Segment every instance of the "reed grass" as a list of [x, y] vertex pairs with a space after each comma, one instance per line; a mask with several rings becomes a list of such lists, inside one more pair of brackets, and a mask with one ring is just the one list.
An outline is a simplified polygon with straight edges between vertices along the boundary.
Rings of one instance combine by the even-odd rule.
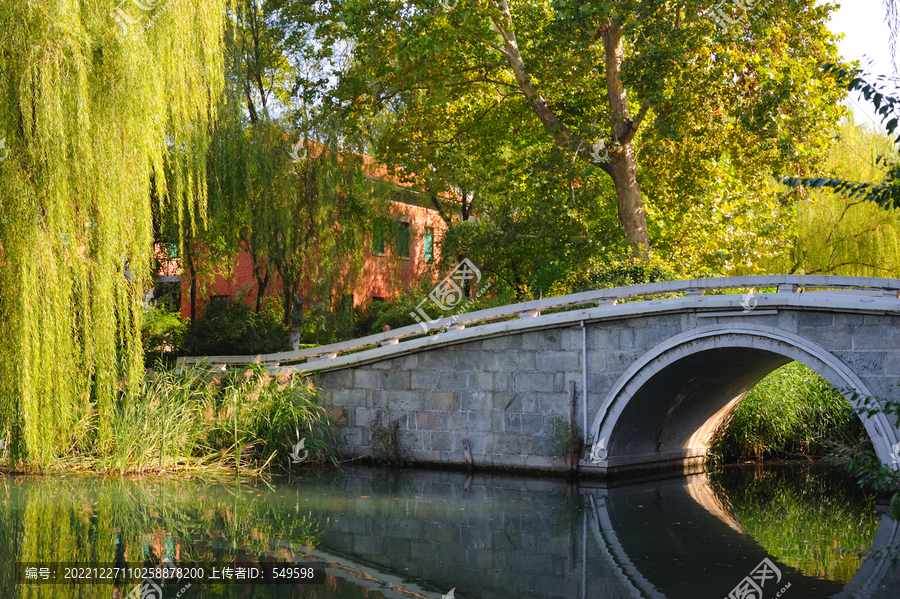
[[715, 435], [710, 448], [710, 455], [713, 461], [741, 461], [771, 458], [811, 458], [827, 455], [830, 444], [851, 445], [866, 435], [858, 417], [851, 413], [847, 400], [826, 381], [804, 365], [793, 361], [769, 374], [743, 399]]
[[[214, 471], [254, 474], [273, 469], [291, 469], [289, 454], [292, 445], [303, 439], [308, 455], [303, 464], [338, 463], [337, 439], [333, 420], [325, 409], [319, 392], [308, 380], [290, 376], [273, 377], [258, 365], [224, 372], [198, 368], [178, 372], [159, 363], [156, 371], [149, 371], [141, 389], [131, 393], [121, 393], [112, 422], [111, 435], [105, 438], [98, 435], [96, 412], [83, 413], [67, 439], [62, 443], [57, 460], [46, 471], [88, 471], [118, 474]], [[27, 462], [22, 461], [6, 466], [13, 471], [29, 470]]]

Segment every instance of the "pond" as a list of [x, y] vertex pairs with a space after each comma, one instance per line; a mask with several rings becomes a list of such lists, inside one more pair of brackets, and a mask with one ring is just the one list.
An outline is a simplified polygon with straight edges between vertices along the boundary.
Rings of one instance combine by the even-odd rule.
[[565, 480], [421, 470], [392, 471], [359, 467], [265, 480], [118, 479], [95, 477], [7, 477], [0, 480], [0, 597], [159, 599], [163, 597], [346, 598], [448, 597], [493, 599], [562, 598], [734, 598], [900, 597], [900, 576], [882, 560], [860, 560], [840, 549], [865, 550], [900, 540], [896, 524], [870, 494], [860, 492], [844, 474], [823, 466], [803, 464], [787, 466], [726, 467], [706, 474], [618, 484], [585, 481], [568, 485]]

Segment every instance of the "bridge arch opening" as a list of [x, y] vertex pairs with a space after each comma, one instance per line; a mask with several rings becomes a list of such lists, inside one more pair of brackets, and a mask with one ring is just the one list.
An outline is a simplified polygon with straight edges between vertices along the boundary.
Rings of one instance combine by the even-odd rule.
[[[622, 375], [606, 398], [589, 432], [606, 447], [606, 459], [600, 464], [608, 470], [639, 468], [669, 463], [699, 462], [704, 459], [714, 433], [740, 401], [767, 375], [781, 366], [793, 361], [801, 362], [842, 392], [853, 405], [853, 392], [862, 397], [873, 395], [862, 379], [845, 364], [824, 348], [798, 335], [766, 327], [716, 325], [675, 336], [648, 352]], [[897, 432], [885, 416], [880, 414], [863, 419], [863, 424], [881, 460], [889, 465], [891, 448], [897, 441]]]

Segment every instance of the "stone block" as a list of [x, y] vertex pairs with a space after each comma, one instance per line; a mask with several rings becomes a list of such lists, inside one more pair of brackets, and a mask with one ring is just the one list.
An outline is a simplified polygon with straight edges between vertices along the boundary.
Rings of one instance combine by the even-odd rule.
[[397, 370], [411, 370], [413, 371], [418, 369], [418, 354], [413, 354], [411, 355], [403, 356], [392, 360], [392, 369]]
[[550, 373], [535, 373], [521, 372], [515, 374], [515, 390], [518, 392], [550, 392], [554, 391], [554, 375]]
[[426, 432], [424, 438], [426, 445], [426, 449], [429, 449], [433, 451], [450, 451], [453, 449], [452, 444], [452, 435], [448, 432], [440, 432], [434, 431], [432, 432]]
[[520, 415], [515, 413], [507, 413], [503, 415], [503, 432], [506, 434], [521, 434]]
[[559, 349], [562, 351], [582, 350], [582, 337], [581, 326], [555, 331], [559, 333]]
[[864, 314], [836, 313], [833, 316], [833, 321], [835, 326], [859, 326], [864, 324]]
[[900, 350], [900, 328], [888, 326], [881, 326], [867, 325], [852, 328], [852, 336], [853, 344], [852, 349], [857, 350]]
[[468, 389], [472, 391], [480, 391], [491, 392], [495, 390], [494, 381], [495, 374], [491, 372], [470, 372], [468, 375]]
[[882, 375], [885, 371], [885, 363], [887, 352], [871, 351], [836, 351], [835, 354], [859, 376], [874, 375]]
[[632, 351], [623, 350], [616, 352], [610, 352], [607, 354], [605, 370], [612, 373], [620, 373], [624, 371], [645, 352], [639, 351]]
[[[588, 329], [587, 334], [587, 345], [588, 349], [619, 349], [620, 337], [623, 330], [631, 330], [625, 329], [618, 323], [596, 323], [587, 325]], [[581, 351], [583, 343], [579, 343], [577, 349]]]
[[492, 407], [493, 411], [504, 412], [522, 412], [522, 393], [507, 393], [501, 392], [492, 394]]
[[359, 407], [361, 408], [355, 408], [354, 413], [353, 422], [354, 426], [363, 427], [370, 427], [375, 421], [377, 410], [370, 408]]
[[545, 351], [546, 336], [544, 331], [530, 331], [519, 334], [521, 335], [521, 341], [518, 348], [525, 350], [538, 352]]
[[359, 389], [381, 389], [382, 381], [382, 372], [369, 370], [365, 367], [361, 367], [361, 368], [354, 370], [353, 378], [355, 387]]
[[518, 456], [526, 456], [532, 454], [533, 442], [533, 437], [529, 436], [505, 434], [494, 434], [494, 452], [497, 454], [510, 454]]
[[353, 387], [353, 369], [345, 369], [343, 370], [332, 371], [322, 374], [318, 386], [330, 389], [349, 388]]
[[464, 391], [467, 387], [467, 374], [456, 371], [440, 372], [439, 374], [437, 386], [437, 390], [442, 391]]
[[811, 326], [834, 326], [834, 314], [827, 312], [805, 311], [799, 311], [797, 314], [797, 321], [798, 327]]
[[567, 415], [568, 407], [568, 397], [564, 394], [553, 394], [547, 393], [536, 395], [538, 402], [538, 412], [545, 415], [559, 415], [563, 416]]
[[457, 356], [457, 369], [461, 371], [481, 371], [485, 369], [485, 356], [490, 355], [490, 352], [476, 351], [461, 351]]
[[535, 356], [534, 352], [520, 351], [511, 351], [501, 351], [493, 353], [492, 363], [490, 370], [497, 372], [512, 372], [535, 371]]
[[386, 400], [385, 405], [391, 409], [396, 410], [424, 410], [424, 392], [419, 390], [387, 390], [378, 392], [385, 394]]
[[514, 350], [522, 348], [522, 334], [513, 334], [494, 337], [482, 340], [482, 350]]
[[569, 352], [554, 352], [538, 352], [535, 357], [535, 363], [538, 371], [547, 372], [557, 372], [578, 370], [581, 366], [581, 361], [580, 352], [569, 351]]
[[358, 427], [351, 427], [342, 427], [339, 433], [344, 445], [352, 445], [361, 446], [365, 445], [363, 433], [363, 429]]
[[366, 407], [366, 391], [363, 389], [338, 389], [332, 391], [332, 405], [335, 407]]
[[850, 326], [799, 326], [797, 332], [799, 335], [832, 350], [848, 350], [853, 349], [853, 337]]
[[440, 412], [432, 411], [419, 411], [415, 413], [416, 430], [438, 430], [441, 428], [440, 417]]
[[671, 338], [681, 333], [681, 326], [654, 326], [656, 327], [634, 328], [634, 335], [633, 348], [640, 350], [645, 350], [650, 349]]
[[410, 371], [395, 371], [390, 371], [382, 372], [382, 389], [410, 389]]
[[485, 412], [489, 412], [491, 404], [491, 394], [487, 392], [465, 392], [461, 394], [461, 409], [466, 411]]
[[469, 427], [469, 422], [470, 412], [442, 412], [440, 416], [440, 430], [451, 432], [466, 432]]
[[468, 429], [470, 432], [477, 433], [488, 432], [492, 430], [492, 416], [488, 413], [473, 412], [467, 414], [469, 415], [468, 422]]
[[329, 407], [325, 410], [333, 420], [337, 426], [344, 426], [348, 425], [348, 417], [346, 409], [341, 407]]
[[448, 411], [455, 410], [458, 405], [458, 395], [450, 392], [432, 391], [430, 394], [428, 408], [432, 410], [441, 410]]
[[514, 391], [514, 372], [498, 372], [493, 374], [494, 384], [492, 390], [496, 392], [510, 392]]
[[442, 348], [419, 353], [419, 368], [422, 370], [451, 370], [455, 369], [455, 362], [458, 355], [454, 352], [450, 352]]
[[[539, 456], [550, 457], [553, 450], [553, 445], [549, 436], [541, 435], [533, 437], [533, 452], [534, 456]], [[562, 463], [563, 463], [563, 458], [556, 458]]]
[[522, 434], [529, 435], [538, 435], [542, 433], [543, 429], [543, 416], [540, 414], [522, 414], [520, 420]]
[[410, 389], [419, 389], [432, 390], [437, 388], [438, 383], [438, 379], [441, 373], [438, 371], [414, 371], [410, 373]]
[[417, 450], [424, 450], [424, 439], [425, 431], [415, 430], [402, 430], [399, 435], [400, 441], [400, 445], [402, 449]]
[[896, 318], [887, 315], [875, 314], [866, 314], [864, 317], [864, 325], [873, 326], [886, 327], [897, 326]]

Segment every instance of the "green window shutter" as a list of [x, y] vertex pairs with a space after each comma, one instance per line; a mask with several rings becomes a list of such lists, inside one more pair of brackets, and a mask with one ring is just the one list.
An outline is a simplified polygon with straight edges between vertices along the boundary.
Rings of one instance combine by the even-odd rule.
[[404, 258], [409, 258], [410, 254], [410, 222], [399, 222], [397, 232], [397, 256]]
[[423, 242], [423, 256], [425, 261], [432, 261], [434, 258], [434, 231], [432, 227], [425, 227]]

